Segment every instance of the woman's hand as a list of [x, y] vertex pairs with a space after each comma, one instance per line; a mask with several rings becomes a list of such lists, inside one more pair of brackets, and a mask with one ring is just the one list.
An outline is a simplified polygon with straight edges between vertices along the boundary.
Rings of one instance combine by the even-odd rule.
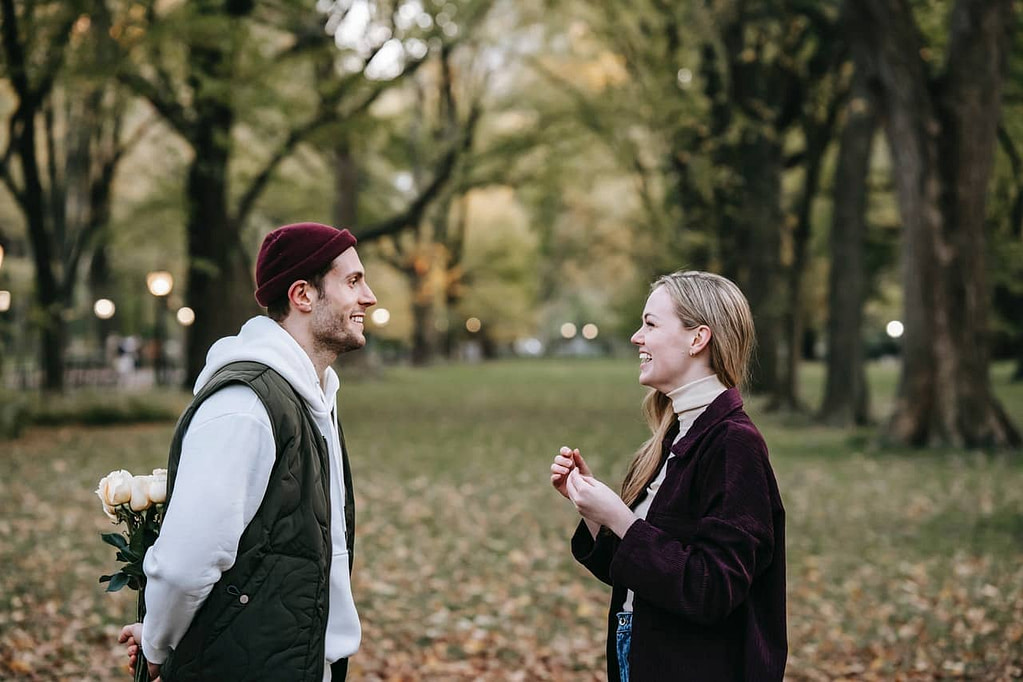
[[621, 538], [636, 519], [632, 511], [613, 490], [590, 475], [585, 475], [579, 467], [575, 467], [565, 477], [565, 488], [568, 496], [584, 519], [606, 527]]
[[563, 446], [551, 465], [551, 482], [554, 488], [564, 497], [569, 498], [566, 486], [567, 477], [572, 470], [578, 469], [583, 475], [592, 477], [592, 472], [580, 454], [578, 450]]

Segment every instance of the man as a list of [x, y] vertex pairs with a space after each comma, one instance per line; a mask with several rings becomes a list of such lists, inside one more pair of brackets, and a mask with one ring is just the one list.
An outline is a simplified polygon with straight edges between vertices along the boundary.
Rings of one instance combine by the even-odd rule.
[[348, 657], [358, 649], [362, 632], [351, 593], [350, 576], [354, 538], [354, 504], [348, 458], [336, 412], [337, 375], [330, 366], [339, 354], [363, 347], [365, 311], [377, 302], [367, 282], [352, 233], [313, 222], [280, 227], [267, 235], [258, 254], [256, 299], [268, 312], [245, 323], [238, 335], [215, 342], [195, 386], [195, 399], [179, 420], [172, 442], [168, 471], [168, 500], [160, 537], [145, 557], [147, 615], [143, 623], [125, 627], [121, 634], [134, 666], [139, 641], [154, 678], [162, 673], [164, 682], [192, 680], [276, 680], [320, 682], [345, 680]]

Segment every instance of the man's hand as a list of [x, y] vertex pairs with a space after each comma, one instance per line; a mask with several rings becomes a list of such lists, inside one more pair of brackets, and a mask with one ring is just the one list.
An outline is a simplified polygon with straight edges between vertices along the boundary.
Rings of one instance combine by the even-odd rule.
[[565, 488], [568, 496], [584, 519], [606, 527], [621, 538], [636, 519], [635, 515], [616, 493], [607, 486], [590, 475], [583, 474], [581, 468], [575, 467], [565, 478]]
[[[142, 623], [135, 623], [123, 627], [117, 642], [127, 644], [127, 651], [129, 658], [129, 667], [133, 675], [134, 674], [142, 639]], [[160, 665], [149, 662], [147, 661], [151, 682], [159, 682], [160, 669]]]

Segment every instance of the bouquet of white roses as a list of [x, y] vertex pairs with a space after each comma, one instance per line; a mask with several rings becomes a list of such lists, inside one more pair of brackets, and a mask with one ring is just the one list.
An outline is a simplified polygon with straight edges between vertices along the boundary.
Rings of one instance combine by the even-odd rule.
[[[96, 493], [102, 501], [104, 513], [116, 524], [125, 523], [126, 531], [102, 534], [103, 541], [117, 549], [116, 558], [125, 564], [116, 573], [100, 576], [99, 583], [108, 583], [107, 592], [117, 591], [126, 586], [138, 591], [137, 620], [141, 623], [145, 614], [144, 592], [146, 579], [143, 569], [143, 560], [146, 552], [157, 540], [166, 500], [167, 474], [166, 469], [155, 469], [151, 475], [134, 476], [126, 470], [113, 471], [100, 481]], [[148, 678], [148, 669], [140, 650], [135, 670], [135, 680], [145, 682]]]

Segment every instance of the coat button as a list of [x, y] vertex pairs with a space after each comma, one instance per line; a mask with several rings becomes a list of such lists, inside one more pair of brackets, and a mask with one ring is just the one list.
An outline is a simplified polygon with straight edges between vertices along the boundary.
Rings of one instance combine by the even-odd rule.
[[245, 594], [241, 594], [239, 598], [239, 602], [244, 605], [248, 603], [249, 601], [249, 596]]

